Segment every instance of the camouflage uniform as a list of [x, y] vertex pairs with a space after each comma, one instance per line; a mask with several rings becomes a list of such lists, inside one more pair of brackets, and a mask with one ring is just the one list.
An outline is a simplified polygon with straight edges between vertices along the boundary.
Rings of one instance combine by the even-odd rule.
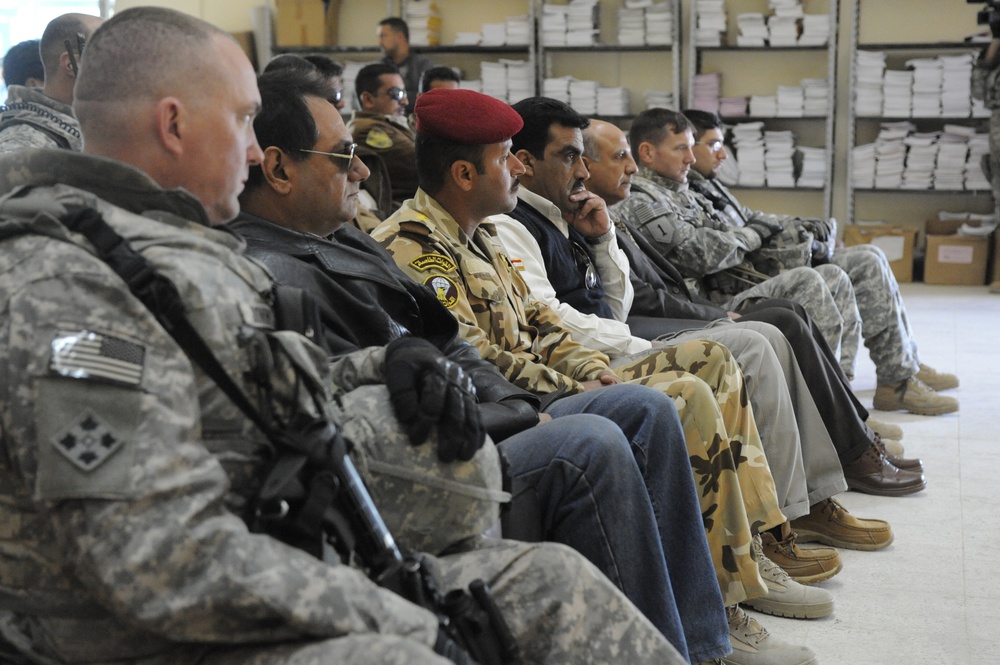
[[[916, 345], [899, 288], [888, 261], [881, 249], [869, 244], [835, 249], [829, 261], [847, 274], [853, 287], [855, 299], [860, 316], [861, 333], [875, 366], [879, 383], [885, 385], [896, 384], [915, 375], [919, 368]], [[726, 186], [716, 179], [707, 183], [727, 204], [718, 217], [736, 227], [742, 226], [745, 220], [763, 219], [790, 228], [801, 226], [813, 228], [830, 226], [818, 219], [805, 219], [788, 215], [770, 214], [752, 210], [744, 206], [737, 208], [736, 200]], [[857, 362], [858, 345], [842, 345], [840, 356], [841, 366], [849, 378], [853, 377]], [[840, 271], [824, 266], [817, 266], [834, 292], [837, 288], [836, 279]], [[702, 180], [702, 175], [695, 173], [691, 180]]]
[[[583, 392], [582, 382], [591, 380], [610, 368], [607, 356], [576, 343], [551, 308], [534, 299], [504, 253], [491, 223], [483, 222], [470, 239], [444, 209], [421, 189], [417, 196], [373, 232], [372, 237], [383, 244], [406, 274], [433, 289], [459, 322], [460, 334], [479, 348], [484, 358], [494, 361], [511, 383], [538, 394]], [[778, 509], [774, 488], [737, 364], [723, 346], [709, 342], [692, 342], [652, 355], [644, 354], [615, 366], [614, 372], [626, 381], [655, 388], [673, 397], [682, 421], [701, 502], [710, 549], [726, 605], [761, 594], [760, 578], [747, 546], [747, 537], [756, 529], [786, 521]], [[697, 377], [678, 368], [697, 370]]]
[[995, 210], [1000, 215], [1000, 65], [987, 66], [981, 56], [977, 60], [972, 72], [972, 94], [974, 98], [983, 100], [985, 107], [992, 111], [989, 122], [989, 136], [990, 152], [983, 160], [983, 169], [992, 186]]
[[800, 303], [821, 329], [832, 350], [837, 353], [856, 344], [860, 333], [859, 316], [849, 278], [835, 266], [819, 271], [806, 267], [796, 268], [765, 280], [732, 278], [725, 270], [744, 267], [746, 254], [761, 247], [761, 237], [751, 229], [731, 229], [716, 213], [711, 203], [682, 184], [658, 175], [643, 166], [632, 182], [631, 196], [613, 208], [633, 232], [641, 233], [684, 274], [690, 288], [726, 308], [737, 311], [742, 304], [765, 298], [786, 298]]
[[[0, 432], [0, 627], [6, 640], [53, 662], [214, 663], [447, 663], [429, 651], [437, 632], [436, 616], [375, 585], [353, 567], [326, 564], [266, 536], [251, 534], [241, 519], [256, 488], [268, 443], [235, 405], [191, 362], [115, 274], [90, 252], [90, 244], [52, 220], [75, 208], [93, 207], [179, 289], [189, 319], [265, 418], [280, 420], [307, 409], [338, 421], [352, 389], [381, 382], [380, 350], [362, 351], [335, 362], [296, 333], [274, 332], [270, 275], [241, 256], [242, 242], [228, 232], [209, 228], [203, 208], [185, 192], [160, 190], [142, 173], [114, 161], [59, 151], [24, 151], [0, 161], [0, 207], [0, 300], [5, 314], [0, 320]], [[566, 547], [499, 542], [496, 546], [436, 559], [446, 589], [477, 574], [491, 585], [527, 662], [682, 662], [666, 641], [596, 569]], [[381, 412], [391, 409], [384, 391]], [[321, 393], [304, 394], [307, 383]]]
[[82, 147], [82, 140], [79, 125], [70, 106], [45, 95], [38, 89], [14, 85], [8, 89], [8, 98], [5, 106], [0, 107], [0, 154], [31, 148], [59, 148], [80, 151]]
[[[387, 169], [392, 193], [392, 201], [396, 205], [413, 196], [417, 188], [417, 177], [415, 147], [415, 135], [404, 118], [361, 111], [355, 111], [347, 126], [358, 146], [357, 150], [360, 155], [373, 154], [379, 156]], [[385, 215], [391, 211], [382, 211]]]

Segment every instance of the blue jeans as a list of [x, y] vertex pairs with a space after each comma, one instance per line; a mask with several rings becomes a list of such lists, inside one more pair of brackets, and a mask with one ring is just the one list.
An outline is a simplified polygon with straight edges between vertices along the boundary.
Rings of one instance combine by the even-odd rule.
[[537, 502], [544, 539], [564, 543], [579, 551], [604, 572], [684, 656], [694, 662], [717, 659], [730, 651], [724, 606], [707, 545], [681, 425], [671, 398], [655, 390], [638, 385], [616, 385], [557, 400], [546, 409], [556, 420], [509, 438], [500, 445], [509, 461], [516, 506], [526, 496]]

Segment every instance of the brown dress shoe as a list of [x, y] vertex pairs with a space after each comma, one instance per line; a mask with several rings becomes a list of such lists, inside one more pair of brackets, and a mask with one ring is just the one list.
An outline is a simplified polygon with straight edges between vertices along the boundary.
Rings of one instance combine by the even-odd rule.
[[795, 581], [805, 585], [816, 583], [831, 578], [843, 568], [837, 549], [824, 547], [808, 548], [800, 548], [796, 542], [796, 535], [787, 522], [781, 525], [781, 541], [777, 540], [771, 531], [761, 532], [762, 548], [765, 556], [782, 569]]
[[850, 489], [868, 494], [884, 496], [901, 496], [921, 491], [927, 486], [922, 473], [900, 469], [892, 464], [874, 443], [856, 460], [843, 466], [844, 476]]
[[818, 542], [835, 547], [869, 551], [881, 549], [889, 545], [893, 540], [893, 533], [889, 524], [882, 520], [856, 518], [834, 499], [830, 498], [819, 502], [812, 507], [809, 514], [790, 522], [800, 542]]
[[919, 458], [905, 458], [894, 455], [889, 452], [886, 447], [880, 436], [876, 433], [874, 443], [878, 448], [886, 457], [892, 465], [900, 469], [914, 472], [923, 473], [924, 469], [922, 462]]

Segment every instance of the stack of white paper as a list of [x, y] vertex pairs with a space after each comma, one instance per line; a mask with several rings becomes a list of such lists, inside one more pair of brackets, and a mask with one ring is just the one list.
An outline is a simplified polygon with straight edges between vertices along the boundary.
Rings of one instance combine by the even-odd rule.
[[801, 171], [796, 183], [796, 187], [809, 188], [822, 188], [826, 185], [827, 163], [826, 148], [798, 146], [797, 151], [801, 158]]
[[803, 115], [809, 117], [824, 116], [830, 112], [831, 106], [829, 83], [827, 78], [806, 78], [801, 81], [804, 93]]
[[777, 106], [775, 115], [779, 117], [802, 117], [804, 112], [804, 92], [802, 86], [791, 86], [779, 85], [776, 96]]
[[532, 23], [528, 15], [524, 15], [507, 17], [506, 22], [506, 44], [514, 46], [528, 45], [531, 41], [532, 29]]
[[507, 44], [507, 27], [506, 23], [483, 23], [481, 32], [482, 36], [481, 43], [484, 46], [495, 46]]
[[625, 7], [618, 10], [618, 44], [625, 46], [640, 46], [645, 45], [646, 35], [646, 26], [645, 9], [641, 8], [631, 8]]
[[764, 124], [759, 122], [741, 123], [734, 126], [732, 130], [733, 143], [735, 158], [739, 167], [739, 184], [745, 186], [763, 187], [766, 183], [765, 152], [763, 128]]
[[740, 96], [736, 97], [721, 97], [719, 105], [719, 115], [725, 118], [732, 118], [743, 117], [747, 115], [749, 98], [746, 96]]
[[918, 117], [939, 117], [941, 113], [941, 95], [943, 70], [941, 62], [935, 58], [919, 58], [907, 61], [905, 65], [913, 70], [913, 116]]
[[793, 158], [795, 150], [794, 134], [790, 131], [764, 131], [765, 141], [765, 160], [766, 180], [768, 187], [795, 187]]
[[676, 108], [673, 93], [668, 91], [658, 91], [648, 90], [644, 92], [645, 104], [647, 109], [656, 108], [662, 108], [672, 110]]
[[934, 175], [934, 188], [941, 190], [962, 190], [965, 186], [965, 174], [968, 158], [969, 147], [968, 143], [970, 138], [976, 134], [974, 128], [954, 125], [945, 125], [940, 138], [940, 145], [936, 169]]
[[801, 18], [804, 12], [800, 0], [769, 0], [769, 5], [774, 15], [780, 17]]
[[570, 99], [569, 104], [579, 113], [586, 116], [597, 114], [597, 93], [599, 85], [598, 81], [571, 79], [569, 86]]
[[865, 117], [881, 116], [883, 111], [883, 79], [886, 66], [886, 53], [881, 51], [868, 51], [858, 50], [856, 56], [856, 84], [855, 111], [858, 116]]
[[695, 34], [695, 45], [703, 47], [722, 46], [722, 36], [727, 30], [724, 0], [695, 0], [695, 9], [697, 20]]
[[438, 46], [440, 42], [440, 34], [441, 20], [438, 7], [433, 1], [423, 0], [413, 0], [404, 4], [403, 18], [406, 22], [409, 29], [409, 43], [414, 46]]
[[818, 14], [814, 15], [808, 14], [803, 16], [802, 21], [802, 31], [798, 41], [798, 46], [823, 46], [828, 44], [830, 33], [830, 15], [826, 14]]
[[988, 190], [991, 186], [982, 169], [982, 160], [989, 152], [989, 138], [987, 133], [980, 133], [970, 138], [968, 144], [969, 150], [965, 170], [964, 188], [968, 190]]
[[971, 76], [974, 59], [971, 52], [959, 55], [945, 56], [938, 56], [942, 66], [942, 84], [941, 93], [942, 115], [946, 117], [969, 117], [971, 110]]
[[719, 108], [719, 101], [721, 86], [721, 73], [715, 73], [699, 74], [695, 75], [691, 104], [691, 108], [718, 113]]
[[455, 36], [455, 45], [462, 46], [472, 46], [480, 44], [482, 37], [482, 32], [472, 32], [458, 31]]
[[852, 183], [853, 187], [863, 189], [870, 189], [874, 188], [875, 182], [875, 155], [876, 143], [864, 144], [853, 147], [851, 151], [852, 167]]
[[938, 140], [939, 132], [930, 132], [919, 134], [912, 134], [903, 140], [908, 148], [905, 163], [905, 168], [901, 188], [906, 189], [924, 190], [931, 189], [934, 181], [934, 173], [937, 162], [939, 145]]
[[571, 76], [544, 78], [543, 85], [542, 95], [569, 104], [570, 102], [570, 88]]
[[585, 46], [597, 43], [598, 27], [598, 11], [597, 6], [598, 0], [571, 0], [568, 6], [566, 44], [572, 46]]
[[500, 62], [504, 64], [507, 69], [507, 81], [508, 89], [507, 102], [512, 104], [526, 98], [535, 96], [535, 74], [531, 62], [518, 60], [507, 60], [501, 59]]
[[737, 16], [737, 23], [739, 30], [739, 34], [737, 37], [737, 46], [744, 47], [762, 47], [766, 45], [766, 41], [768, 37], [768, 30], [763, 13], [742, 13]]
[[623, 87], [597, 88], [596, 103], [596, 113], [601, 116], [624, 116], [629, 114], [629, 93], [627, 89]]
[[508, 97], [507, 66], [502, 62], [493, 62], [485, 61], [481, 63], [481, 81], [482, 93], [506, 101]]
[[876, 140], [875, 153], [875, 179], [874, 186], [878, 189], [899, 189], [902, 184], [907, 146], [904, 139], [915, 130], [915, 126], [907, 121], [892, 123], [883, 123]]
[[669, 2], [661, 2], [652, 5], [645, 10], [645, 23], [646, 35], [645, 40], [647, 45], [665, 46], [673, 44], [674, 24], [674, 16], [672, 6]]
[[797, 45], [799, 29], [797, 18], [790, 16], [773, 15], [768, 18], [767, 23], [769, 34], [769, 45], [773, 47], [788, 47]]
[[540, 25], [541, 41], [544, 46], [565, 46], [567, 42], [568, 17], [569, 7], [565, 5], [557, 5], [546, 3], [542, 7], [542, 12]]
[[756, 117], [775, 117], [777, 114], [777, 97], [772, 95], [751, 95], [749, 103], [750, 115]]
[[990, 109], [986, 108], [983, 100], [976, 99], [972, 98], [972, 117], [977, 118], [988, 118], [992, 113]]
[[912, 117], [912, 107], [913, 71], [886, 70], [884, 74], [883, 103], [883, 115], [889, 117]]

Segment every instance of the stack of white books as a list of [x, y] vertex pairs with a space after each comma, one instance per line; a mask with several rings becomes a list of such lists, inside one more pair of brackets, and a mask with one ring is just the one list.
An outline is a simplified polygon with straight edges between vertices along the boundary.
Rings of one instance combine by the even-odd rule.
[[541, 41], [544, 46], [565, 46], [567, 42], [568, 16], [569, 9], [568, 5], [558, 5], [546, 3], [542, 5], [542, 12], [540, 24]]
[[598, 0], [571, 0], [568, 6], [566, 44], [570, 46], [585, 46], [597, 43], [598, 29]]
[[768, 42], [771, 47], [792, 47], [798, 44], [799, 29], [798, 19], [792, 16], [773, 15], [767, 18], [768, 33], [769, 32]]
[[735, 118], [747, 116], [749, 98], [746, 96], [738, 96], [736, 97], [722, 97], [720, 100], [718, 114], [724, 118]]
[[831, 107], [829, 84], [828, 78], [806, 78], [801, 81], [804, 93], [803, 115], [809, 117], [824, 116], [830, 113]]
[[941, 96], [942, 116], [947, 117], [969, 117], [971, 112], [971, 77], [974, 59], [971, 52], [959, 55], [945, 56], [938, 56], [942, 66], [942, 81]]
[[773, 95], [751, 95], [749, 105], [750, 115], [754, 117], [775, 117], [777, 114], [777, 97]]
[[505, 45], [507, 42], [507, 23], [483, 23], [481, 30], [481, 45], [486, 46], [494, 46]]
[[907, 121], [883, 123], [876, 139], [875, 160], [875, 189], [899, 189], [902, 184], [907, 147], [905, 141], [906, 137], [915, 131], [915, 125]]
[[507, 83], [508, 87], [507, 102], [512, 104], [526, 98], [535, 96], [535, 76], [531, 61], [501, 59], [500, 62], [504, 64], [507, 69]]
[[963, 190], [965, 186], [965, 175], [967, 167], [969, 150], [969, 141], [976, 133], [973, 127], [945, 124], [940, 137], [940, 146], [936, 169], [934, 175], [934, 188], [941, 190]]
[[551, 98], [569, 104], [570, 102], [570, 83], [573, 77], [569, 76], [558, 77], [544, 78], [543, 83], [542, 96]]
[[722, 36], [727, 29], [724, 0], [695, 0], [696, 26], [694, 39], [696, 46], [705, 47], [722, 46]]
[[828, 44], [830, 36], [830, 14], [805, 14], [802, 19], [802, 32], [799, 37], [798, 46], [824, 46]]
[[779, 117], [802, 117], [804, 113], [804, 91], [802, 86], [794, 86], [778, 85], [776, 98], [777, 102], [775, 115]]
[[883, 82], [886, 65], [886, 53], [882, 51], [869, 51], [859, 50], [856, 54], [856, 74], [855, 111], [858, 116], [865, 117], [881, 116], [883, 111]]
[[884, 74], [883, 103], [883, 115], [889, 117], [911, 117], [913, 106], [913, 71], [887, 70]]
[[715, 72], [716, 73], [696, 74], [693, 86], [693, 93], [691, 103], [691, 108], [718, 113], [719, 107], [719, 101], [721, 86], [721, 73]]
[[763, 13], [742, 13], [737, 16], [737, 24], [739, 31], [737, 38], [737, 46], [744, 47], [762, 47], [766, 45], [766, 41], [768, 37], [768, 28]]
[[938, 140], [939, 132], [912, 133], [904, 139], [907, 149], [905, 168], [901, 185], [902, 189], [927, 190], [932, 188], [938, 156], [939, 145]]
[[472, 46], [479, 45], [482, 40], [482, 32], [457, 31], [455, 35], [455, 45], [460, 46]]
[[827, 153], [826, 148], [798, 146], [797, 151], [801, 158], [801, 170], [796, 183], [796, 187], [809, 188], [822, 188], [826, 185], [827, 163]]
[[941, 97], [943, 70], [941, 62], [936, 58], [919, 58], [906, 61], [906, 67], [913, 69], [913, 117], [941, 117]]
[[602, 116], [625, 116], [629, 114], [629, 93], [627, 89], [623, 87], [598, 87], [596, 97], [596, 114]]
[[795, 187], [793, 156], [795, 152], [795, 141], [794, 134], [790, 131], [772, 131], [764, 131], [765, 151], [765, 168], [766, 182], [769, 187]]
[[438, 7], [433, 1], [423, 0], [412, 0], [404, 4], [403, 18], [406, 22], [409, 29], [409, 43], [414, 46], [438, 46], [440, 42], [440, 36], [441, 20]]
[[645, 40], [647, 45], [664, 46], [672, 45], [674, 38], [674, 16], [672, 6], [668, 1], [653, 4], [645, 10], [645, 25], [646, 33]]
[[641, 7], [633, 8], [626, 3], [626, 7], [620, 8], [618, 12], [618, 44], [624, 46], [643, 46], [646, 42], [646, 22], [645, 9]]
[[569, 104], [579, 113], [586, 116], [597, 114], [597, 95], [599, 84], [597, 81], [574, 79], [570, 81], [569, 87], [570, 99]]
[[657, 108], [662, 108], [672, 110], [676, 110], [673, 92], [667, 91], [648, 90], [644, 92], [644, 98], [646, 109]]
[[759, 122], [742, 123], [736, 124], [732, 130], [734, 152], [739, 166], [739, 185], [761, 187], [766, 184], [765, 149], [764, 135], [763, 131], [764, 123]]
[[966, 190], [988, 190], [991, 186], [982, 169], [982, 159], [990, 153], [989, 144], [989, 135], [985, 133], [978, 133], [969, 138], [968, 146], [969, 150], [965, 170], [965, 177], [964, 186]]
[[514, 46], [525, 46], [530, 44], [532, 33], [532, 23], [528, 15], [509, 16], [506, 20], [506, 44]]
[[507, 65], [502, 62], [495, 62], [485, 61], [480, 64], [481, 70], [481, 91], [482, 93], [507, 102], [508, 96]]
[[871, 143], [854, 146], [851, 150], [852, 168], [852, 183], [853, 187], [863, 189], [870, 189], [874, 188], [875, 182], [875, 175], [876, 143]]

